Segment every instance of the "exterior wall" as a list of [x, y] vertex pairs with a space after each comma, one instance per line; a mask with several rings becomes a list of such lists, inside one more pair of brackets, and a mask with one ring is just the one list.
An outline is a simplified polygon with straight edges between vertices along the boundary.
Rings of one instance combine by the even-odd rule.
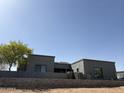
[[[123, 90], [123, 89], [124, 88], [119, 86], [124, 86], [124, 81], [120, 81], [119, 79], [119, 81], [109, 80], [78, 80], [68, 79], [70, 80], [66, 79], [46, 79], [30, 78], [0, 78], [0, 87], [4, 87], [6, 89], [8, 87], [13, 89], [14, 88], [20, 89], [24, 89], [28, 90], [26, 89], [33, 90], [31, 89], [36, 90], [36, 89], [40, 90], [38, 89], [47, 90], [49, 89], [64, 88], [101, 88], [103, 87], [108, 88], [106, 87], [110, 88], [115, 87], [113, 88], [117, 87], [121, 87], [119, 88]], [[19, 93], [30, 93], [28, 92], [22, 92], [22, 91]], [[38, 93], [42, 93], [42, 91], [38, 91]], [[17, 93], [15, 92], [7, 92], [10, 93]], [[85, 92], [88, 93], [92, 93], [91, 91], [89, 92]], [[97, 93], [101, 93], [100, 91], [98, 92], [96, 92]], [[109, 93], [109, 92], [102, 92], [105, 93]], [[95, 93], [94, 89], [92, 90], [94, 90], [93, 93]], [[75, 91], [75, 93], [79, 93], [77, 92]], [[124, 92], [120, 92], [119, 93], [123, 93]], [[117, 89], [117, 93], [118, 93], [118, 90]], [[59, 92], [62, 93], [62, 92], [63, 91]], [[72, 91], [68, 92], [71, 93], [71, 92]], [[83, 90], [82, 93], [84, 92], [85, 93]], [[110, 93], [113, 93], [111, 91]], [[6, 92], [1, 92], [4, 93]], [[47, 93], [47, 91], [45, 92]], [[116, 92], [116, 89], [115, 90]]]
[[117, 78], [120, 79], [124, 79], [124, 71], [119, 71], [121, 72], [117, 72]]
[[29, 72], [22, 72], [10, 71], [12, 72], [8, 71], [0, 71], [0, 79], [1, 77], [4, 78], [36, 78], [49, 79], [67, 79], [67, 77], [68, 79], [67, 74], [63, 73], [55, 73], [51, 72], [43, 73]]
[[103, 79], [116, 79], [116, 74], [115, 63], [113, 62], [102, 61], [96, 60], [92, 60], [84, 59], [84, 64], [85, 74], [87, 74], [91, 75], [92, 78], [94, 78], [94, 68], [98, 67], [102, 68], [103, 72]]
[[72, 64], [71, 66], [74, 73], [77, 72], [77, 68], [79, 71], [79, 73], [83, 73], [84, 75], [85, 70], [84, 69], [84, 65], [83, 60], [79, 60], [81, 61], [78, 61]]
[[54, 72], [54, 58], [56, 58], [52, 56], [48, 56], [34, 55], [30, 55], [28, 59], [27, 70], [27, 72], [34, 72], [35, 70], [35, 65], [45, 65], [47, 68], [47, 72]]

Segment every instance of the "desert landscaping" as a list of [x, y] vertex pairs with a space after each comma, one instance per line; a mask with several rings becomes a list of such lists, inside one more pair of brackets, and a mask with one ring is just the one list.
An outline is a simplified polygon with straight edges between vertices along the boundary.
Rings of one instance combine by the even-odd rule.
[[116, 88], [65, 88], [51, 89], [39, 90], [41, 89], [37, 90], [30, 90], [22, 89], [8, 88], [0, 88], [0, 93], [124, 93], [124, 87], [118, 87]]

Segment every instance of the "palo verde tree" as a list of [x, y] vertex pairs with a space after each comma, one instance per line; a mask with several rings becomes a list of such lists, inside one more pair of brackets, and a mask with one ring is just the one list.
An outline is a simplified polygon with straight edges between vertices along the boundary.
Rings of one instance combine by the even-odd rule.
[[5, 64], [8, 64], [9, 66], [9, 71], [11, 71], [11, 67], [14, 65], [18, 65], [19, 66], [27, 64], [26, 63], [25, 56], [27, 56], [32, 53], [32, 49], [28, 48], [27, 45], [22, 42], [18, 41], [19, 42], [13, 41], [12, 41], [7, 44], [1, 44], [0, 47], [0, 58], [3, 60], [1, 62]]

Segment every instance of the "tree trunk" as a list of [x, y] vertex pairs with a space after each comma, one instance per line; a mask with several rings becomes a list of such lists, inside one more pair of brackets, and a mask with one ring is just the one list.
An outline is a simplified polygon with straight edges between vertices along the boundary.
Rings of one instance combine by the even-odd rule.
[[11, 71], [12, 64], [9, 64], [9, 71]]

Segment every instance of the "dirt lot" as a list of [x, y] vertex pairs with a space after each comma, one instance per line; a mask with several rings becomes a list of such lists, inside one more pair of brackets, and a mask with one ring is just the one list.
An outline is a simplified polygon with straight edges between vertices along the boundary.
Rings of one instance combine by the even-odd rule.
[[116, 88], [69, 88], [59, 89], [55, 89], [41, 90], [23, 90], [19, 89], [7, 88], [0, 88], [0, 93], [124, 93], [124, 87], [120, 87]]

